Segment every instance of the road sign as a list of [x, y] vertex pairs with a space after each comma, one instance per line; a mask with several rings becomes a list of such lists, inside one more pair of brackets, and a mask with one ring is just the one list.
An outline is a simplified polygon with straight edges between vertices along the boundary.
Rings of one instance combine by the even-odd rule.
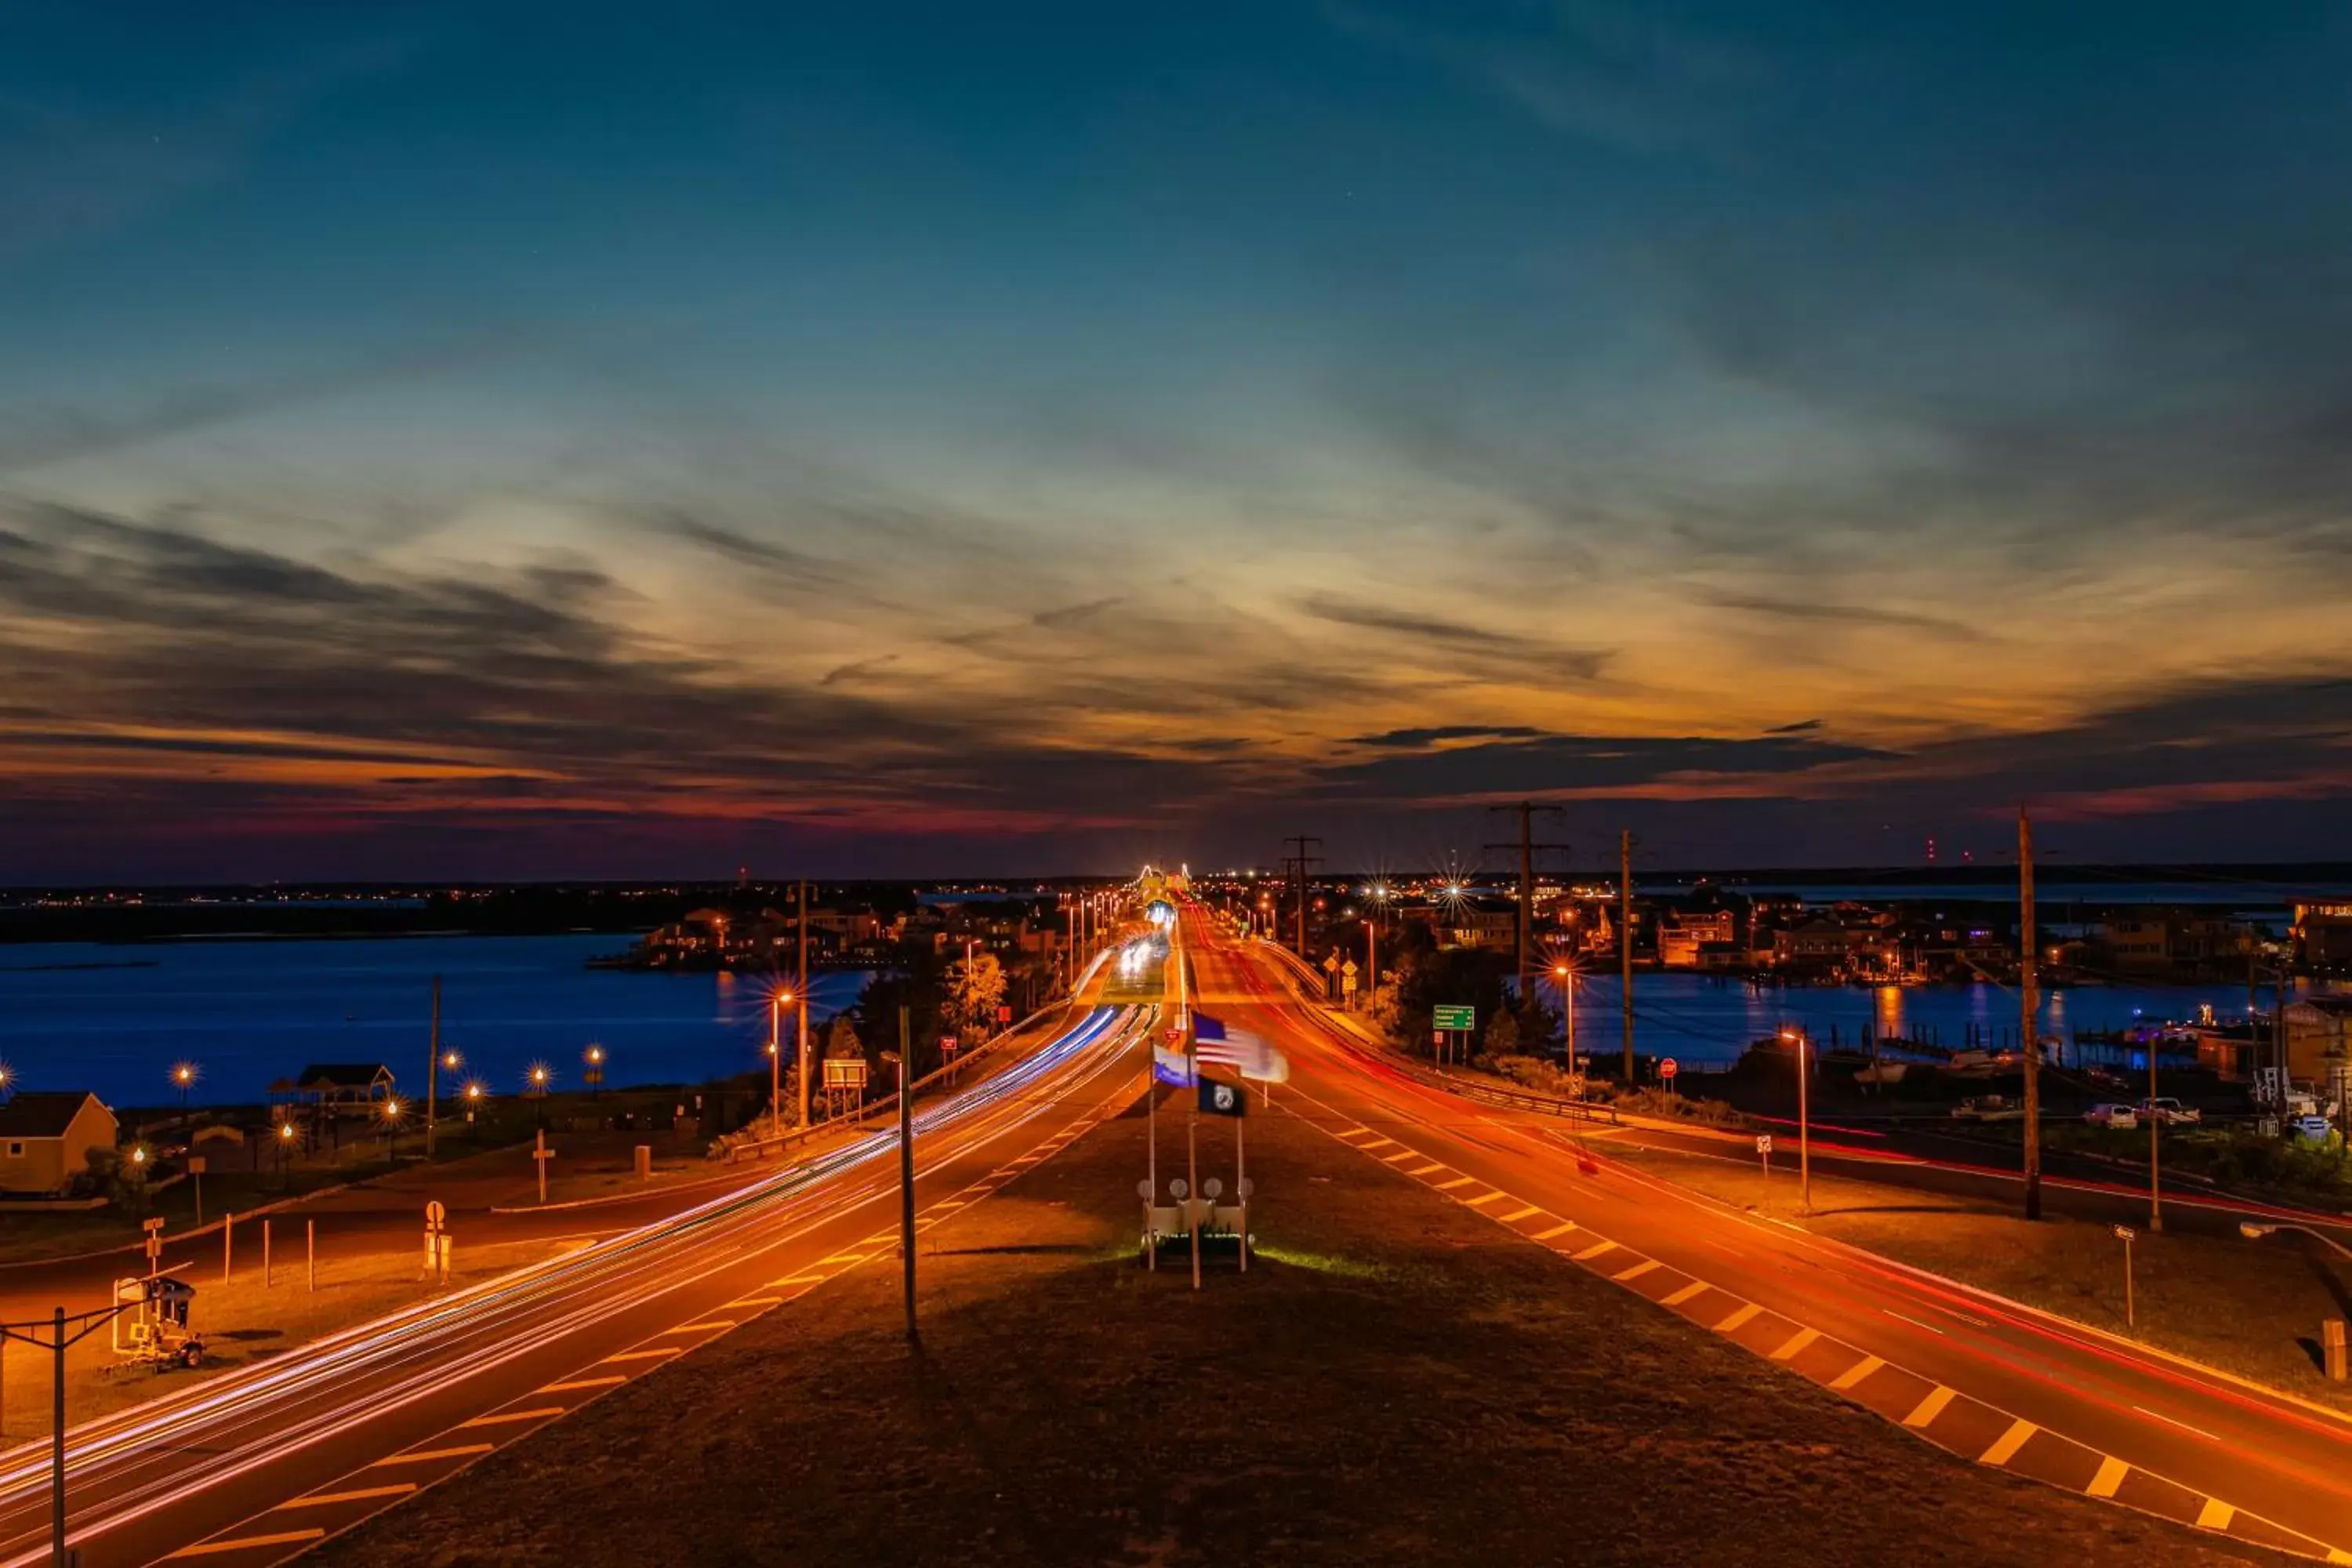
[[960, 1049], [960, 1037], [953, 1035], [941, 1036], [940, 1044], [942, 1054], [952, 1054]]
[[1678, 1074], [1678, 1064], [1675, 1058], [1666, 1058], [1660, 1061], [1658, 1068], [1660, 1077], [1669, 1082]]
[[1199, 1108], [1202, 1112], [1229, 1117], [1243, 1117], [1245, 1113], [1245, 1096], [1238, 1086], [1202, 1079], [1200, 1084]]
[[1010, 1024], [1013, 1019], [1013, 1009], [1009, 1005], [1000, 1005], [996, 1011], [997, 1021], [1001, 1024]]
[[1328, 972], [1336, 972], [1340, 966], [1340, 958], [1336, 952], [1328, 955], [1322, 965]]
[[1759, 1134], [1755, 1140], [1756, 1150], [1761, 1155], [1768, 1155], [1772, 1152], [1773, 1142], [1771, 1134]]
[[2137, 1232], [2134, 1227], [2118, 1224], [2112, 1226], [2113, 1233], [2117, 1239], [2128, 1242], [2136, 1239]]
[[1149, 1177], [1139, 1180], [1137, 1186], [1138, 1196], [1149, 1203], [1153, 1195], [1153, 1184]]
[[1433, 1008], [1433, 1025], [1436, 1029], [1468, 1031], [1475, 1028], [1475, 1009], [1469, 1005], [1439, 1005]]
[[429, 1201], [425, 1206], [425, 1219], [428, 1228], [436, 1230], [441, 1227], [446, 1218], [446, 1209], [444, 1204], [439, 1201]]
[[186, 1159], [185, 1167], [189, 1174], [193, 1176], [205, 1173], [207, 1167], [206, 1156], [192, 1155]]
[[861, 1058], [828, 1058], [824, 1062], [824, 1086], [828, 1089], [864, 1089], [868, 1082], [868, 1064]]

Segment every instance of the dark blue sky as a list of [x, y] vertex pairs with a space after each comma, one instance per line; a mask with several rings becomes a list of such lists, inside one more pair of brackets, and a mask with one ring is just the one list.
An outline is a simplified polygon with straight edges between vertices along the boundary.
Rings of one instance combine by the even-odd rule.
[[0, 881], [170, 877], [1115, 868], [1148, 855], [1263, 860], [1283, 832], [1323, 830], [1341, 858], [1413, 864], [1488, 838], [1487, 801], [1544, 795], [1595, 845], [1629, 822], [1673, 861], [1914, 860], [1926, 838], [1990, 844], [2024, 798], [2087, 858], [2352, 857], [2352, 367], [2351, 14], [2330, 7], [1332, 4], [1181, 6], [43, 6], [0, 27]]

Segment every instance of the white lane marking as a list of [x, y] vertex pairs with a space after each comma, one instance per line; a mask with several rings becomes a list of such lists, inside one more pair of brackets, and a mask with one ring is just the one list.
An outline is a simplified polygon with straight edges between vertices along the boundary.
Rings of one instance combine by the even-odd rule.
[[462, 1429], [549, 1418], [566, 1414], [565, 1406], [553, 1406], [491, 1414], [473, 1418], [459, 1424]]
[[2040, 1429], [2035, 1425], [2021, 1418], [2015, 1418], [2010, 1426], [1979, 1458], [1980, 1464], [1995, 1467], [2005, 1466]]
[[1852, 1389], [1885, 1364], [1881, 1359], [1874, 1356], [1865, 1356], [1827, 1385], [1832, 1391], [1844, 1392]]
[[1927, 1427], [1955, 1398], [1955, 1390], [1938, 1384], [1925, 1395], [1903, 1421], [1902, 1426], [1916, 1429]]
[[448, 1458], [466, 1458], [492, 1451], [494, 1444], [481, 1443], [399, 1454], [374, 1461], [368, 1468], [382, 1468], [404, 1464], [426, 1462]]
[[278, 1505], [268, 1511], [285, 1511], [296, 1509], [408, 1495], [419, 1489], [417, 1482], [400, 1482], [386, 1485], [306, 1496]]
[[1929, 1332], [1943, 1336], [1946, 1332], [1941, 1329], [1899, 1312], [1882, 1308], [1882, 1312]]
[[166, 1560], [196, 1557], [223, 1552], [315, 1542], [324, 1538], [326, 1531], [319, 1527], [305, 1530], [201, 1543], [185, 1547], [168, 1554]]
[[2209, 1441], [2217, 1443], [2221, 1441], [2216, 1436], [2207, 1431], [2146, 1407], [2135, 1405], [2131, 1407], [2138, 1413], [2184, 1430]]

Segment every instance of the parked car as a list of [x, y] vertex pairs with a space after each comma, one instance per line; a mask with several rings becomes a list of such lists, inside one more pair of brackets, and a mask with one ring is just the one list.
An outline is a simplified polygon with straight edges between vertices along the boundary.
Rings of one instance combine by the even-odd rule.
[[2290, 1124], [2292, 1131], [2299, 1139], [2310, 1142], [2325, 1143], [2330, 1137], [2332, 1130], [2326, 1117], [2315, 1113], [2297, 1116]]
[[1948, 1112], [1952, 1119], [1967, 1121], [1995, 1121], [2022, 1119], [2023, 1107], [2011, 1103], [2001, 1094], [1965, 1098]]
[[2201, 1123], [2201, 1112], [2199, 1109], [2185, 1106], [2179, 1099], [2168, 1097], [2142, 1100], [2136, 1110], [2142, 1120], [2152, 1120], [2165, 1125], [2194, 1125]]
[[2139, 1124], [2137, 1116], [2132, 1106], [2117, 1103], [2105, 1103], [2095, 1106], [2085, 1112], [2084, 1119], [2089, 1124], [2113, 1130], [2132, 1130]]

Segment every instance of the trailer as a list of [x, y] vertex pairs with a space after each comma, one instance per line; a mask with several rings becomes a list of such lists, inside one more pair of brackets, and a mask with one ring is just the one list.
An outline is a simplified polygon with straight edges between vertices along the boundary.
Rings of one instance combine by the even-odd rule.
[[117, 1310], [112, 1322], [112, 1349], [121, 1367], [144, 1366], [159, 1372], [177, 1366], [194, 1370], [201, 1364], [205, 1351], [203, 1336], [190, 1326], [195, 1287], [173, 1277], [158, 1275], [118, 1279], [113, 1289]]

